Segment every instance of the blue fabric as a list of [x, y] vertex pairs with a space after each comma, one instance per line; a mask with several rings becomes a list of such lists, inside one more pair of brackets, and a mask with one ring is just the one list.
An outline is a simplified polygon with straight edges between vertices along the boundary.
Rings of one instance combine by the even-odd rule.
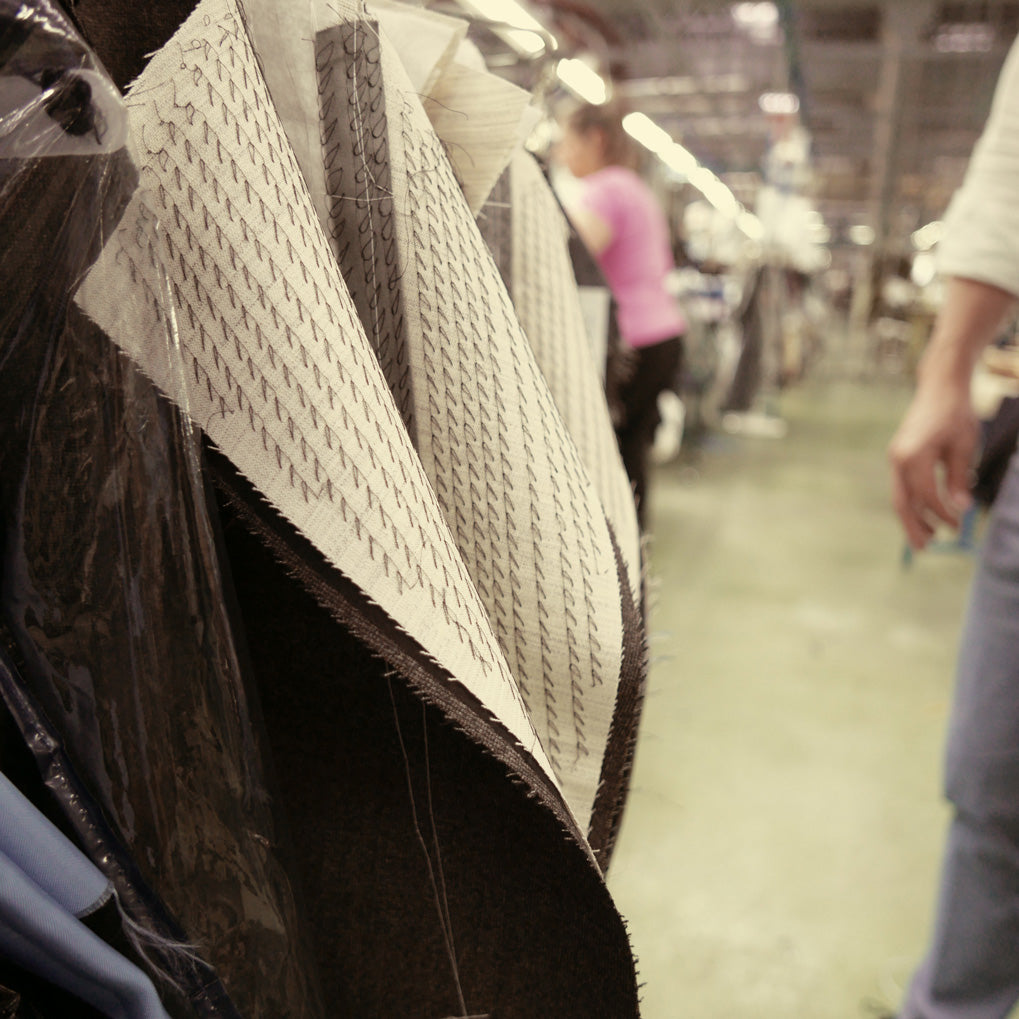
[[111, 892], [109, 881], [75, 846], [38, 811], [4, 775], [0, 773], [0, 851], [30, 879], [68, 912], [77, 917], [85, 916], [101, 906], [108, 898]]
[[947, 752], [946, 794], [956, 810], [945, 849], [939, 903], [932, 945], [910, 986], [901, 1014], [902, 1019], [1004, 1019], [1019, 999], [1019, 651], [1019, 457], [1013, 457], [995, 505], [974, 583], [962, 641]]
[[168, 1019], [149, 977], [86, 927], [79, 918], [106, 902], [110, 888], [104, 875], [29, 803], [7, 779], [0, 774], [0, 955], [90, 1004], [111, 1019]]

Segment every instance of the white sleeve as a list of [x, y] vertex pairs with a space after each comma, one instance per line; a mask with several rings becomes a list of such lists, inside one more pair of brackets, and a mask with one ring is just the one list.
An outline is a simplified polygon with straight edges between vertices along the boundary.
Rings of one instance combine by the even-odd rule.
[[973, 152], [963, 185], [956, 193], [946, 215], [946, 229], [938, 251], [938, 268], [943, 275], [974, 279], [1019, 295], [1019, 43], [1018, 39], [1013, 45], [999, 78], [990, 114], [982, 135]]

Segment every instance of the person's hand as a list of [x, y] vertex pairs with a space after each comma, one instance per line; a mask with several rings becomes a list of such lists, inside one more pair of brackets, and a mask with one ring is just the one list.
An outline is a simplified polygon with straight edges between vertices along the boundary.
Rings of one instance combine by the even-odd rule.
[[890, 444], [888, 453], [892, 471], [893, 502], [911, 546], [919, 551], [927, 545], [939, 521], [957, 528], [961, 517], [972, 501], [969, 490], [971, 465], [979, 432], [978, 423], [970, 402], [970, 384], [968, 375], [922, 377], [915, 396]]

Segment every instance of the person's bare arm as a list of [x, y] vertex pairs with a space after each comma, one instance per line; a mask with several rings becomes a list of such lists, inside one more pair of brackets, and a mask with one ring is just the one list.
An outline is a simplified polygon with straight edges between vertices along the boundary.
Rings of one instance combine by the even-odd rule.
[[971, 405], [970, 390], [972, 371], [981, 352], [995, 337], [1007, 313], [1015, 307], [1016, 296], [998, 287], [965, 278], [950, 278], [945, 304], [937, 319], [929, 346], [920, 364], [916, 393], [888, 450], [892, 469], [893, 501], [911, 546], [920, 550], [928, 543], [939, 520], [957, 527], [960, 516], [970, 503], [969, 474], [978, 434], [978, 424]]
[[576, 206], [567, 210], [569, 218], [581, 239], [591, 254], [597, 256], [607, 248], [613, 239], [613, 233], [609, 224], [594, 212], [581, 206]]
[[995, 376], [1012, 380], [1019, 380], [1019, 352], [1013, 347], [1000, 348], [990, 347], [983, 352], [980, 361], [981, 366], [991, 374]]

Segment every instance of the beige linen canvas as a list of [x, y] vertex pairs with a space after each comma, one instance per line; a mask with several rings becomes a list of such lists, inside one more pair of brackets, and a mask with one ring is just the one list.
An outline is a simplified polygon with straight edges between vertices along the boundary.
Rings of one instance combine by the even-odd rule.
[[490, 711], [549, 774], [553, 771], [528, 717], [528, 712], [396, 407], [341, 278], [233, 0], [204, 0], [165, 47], [157, 53], [128, 93], [131, 133], [141, 174], [141, 187], [77, 297], [82, 308], [190, 415], [266, 499]]
[[620, 585], [614, 546], [599, 495], [556, 406], [442, 144], [393, 49], [374, 24], [356, 18], [320, 31], [317, 40], [327, 180], [333, 200], [333, 241], [369, 339], [375, 347], [453, 537], [482, 600], [546, 752], [583, 830], [590, 823], [616, 702], [624, 640]]

